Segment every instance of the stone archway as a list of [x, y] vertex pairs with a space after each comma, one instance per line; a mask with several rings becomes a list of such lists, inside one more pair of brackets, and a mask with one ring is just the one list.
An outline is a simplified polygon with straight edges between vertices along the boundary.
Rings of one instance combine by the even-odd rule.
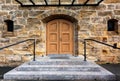
[[[47, 11], [42, 14], [38, 16], [42, 21], [46, 23], [47, 22], [50, 20], [57, 18], [61, 18], [71, 21], [75, 23], [77, 23], [79, 19], [78, 17], [79, 13], [78, 15], [77, 13], [70, 10], [60, 9], [56, 10], [51, 10]], [[53, 18], [52, 19], [52, 17], [53, 17]], [[49, 19], [48, 20], [48, 18], [49, 18]]]
[[[74, 43], [73, 41], [74, 45], [73, 50], [74, 48], [72, 56], [73, 55], [77, 55], [78, 53], [78, 44], [77, 39], [78, 41], [78, 37], [77, 34], [78, 36], [78, 31], [76, 30], [77, 28], [78, 16], [79, 15], [74, 12], [68, 10], [64, 10], [58, 9], [60, 10], [51, 10], [46, 12], [39, 16], [40, 19], [41, 17], [41, 19], [44, 24], [45, 29], [47, 30], [46, 27], [47, 23], [50, 21], [57, 19], [61, 19], [66, 20], [72, 23], [73, 25], [73, 36], [74, 34], [73, 39]], [[47, 46], [46, 45], [46, 50], [47, 50]], [[47, 55], [47, 51], [46, 52]], [[47, 37], [47, 34], [46, 35]], [[47, 40], [46, 41], [47, 43]]]

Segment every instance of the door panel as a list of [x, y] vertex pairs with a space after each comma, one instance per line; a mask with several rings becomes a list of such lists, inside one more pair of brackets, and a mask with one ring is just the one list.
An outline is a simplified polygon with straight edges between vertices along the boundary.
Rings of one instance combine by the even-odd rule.
[[57, 54], [59, 50], [58, 45], [59, 47], [58, 42], [58, 32], [59, 34], [58, 29], [58, 22], [57, 21], [53, 21], [47, 24], [47, 53], [50, 54]]
[[64, 20], [60, 20], [60, 39], [61, 37], [60, 44], [60, 54], [72, 54], [73, 48], [72, 43], [73, 45], [73, 37], [72, 28], [72, 24], [69, 22]]
[[56, 20], [50, 21], [47, 25], [47, 39], [46, 37], [47, 41], [46, 40], [47, 44], [46, 42], [47, 45], [47, 54], [73, 54], [73, 30], [72, 23], [69, 22], [65, 20], [58, 19]]

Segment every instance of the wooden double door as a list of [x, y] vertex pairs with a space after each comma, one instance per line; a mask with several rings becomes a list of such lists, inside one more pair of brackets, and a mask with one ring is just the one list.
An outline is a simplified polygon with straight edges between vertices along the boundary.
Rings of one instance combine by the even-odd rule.
[[47, 54], [73, 54], [73, 44], [74, 46], [73, 39], [73, 30], [74, 32], [73, 24], [70, 22], [66, 20], [60, 19], [55, 19], [57, 20], [53, 20], [47, 23], [47, 27], [46, 31], [47, 29], [46, 34], [47, 34], [46, 37], [46, 43], [47, 51], [46, 49]]

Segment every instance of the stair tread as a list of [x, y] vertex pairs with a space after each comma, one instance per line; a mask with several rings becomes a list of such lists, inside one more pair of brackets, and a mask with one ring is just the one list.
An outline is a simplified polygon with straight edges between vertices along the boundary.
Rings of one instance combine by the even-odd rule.
[[88, 81], [96, 81], [97, 78], [97, 81], [102, 81], [115, 80], [115, 75], [98, 65], [94, 62], [90, 61], [82, 61], [79, 59], [49, 59], [47, 57], [47, 59], [43, 57], [44, 58], [38, 61], [31, 61], [23, 64], [14, 69], [9, 72], [5, 74], [4, 73], [4, 78], [7, 79], [24, 80], [71, 80]]
[[88, 66], [82, 65], [27, 65], [25, 66], [20, 66], [23, 67], [101, 67], [97, 65], [92, 66], [94, 65], [86, 65]]
[[[14, 71], [16, 72], [9, 73], [6, 75], [12, 74], [13, 75], [17, 75], [21, 74], [26, 75], [36, 75], [47, 74], [45, 75], [53, 74], [58, 75], [59, 74], [64, 75], [68, 74], [66, 75], [79, 75], [77, 74], [84, 75], [88, 74], [93, 75], [100, 75], [98, 74], [104, 75], [113, 75], [113, 74], [109, 72], [105, 73], [103, 71], [97, 72], [87, 72], [83, 73], [85, 72], [81, 72], [71, 71], [73, 72], [69, 71], [71, 72], [67, 71], [69, 72], [63, 71], [36, 71], [38, 72], [34, 71], [26, 71], [28, 72], [24, 71]], [[108, 73], [109, 73], [110, 74], [108, 74]]]

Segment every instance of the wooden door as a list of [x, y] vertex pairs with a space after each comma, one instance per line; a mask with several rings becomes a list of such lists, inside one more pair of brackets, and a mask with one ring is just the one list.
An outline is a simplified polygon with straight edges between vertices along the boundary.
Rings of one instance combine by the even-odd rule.
[[46, 35], [47, 39], [46, 37], [47, 41], [46, 39], [47, 51], [46, 49], [48, 55], [49, 54], [73, 54], [73, 30], [72, 23], [68, 21], [60, 19], [55, 20], [51, 21], [47, 24], [47, 32], [46, 30], [47, 37]]

